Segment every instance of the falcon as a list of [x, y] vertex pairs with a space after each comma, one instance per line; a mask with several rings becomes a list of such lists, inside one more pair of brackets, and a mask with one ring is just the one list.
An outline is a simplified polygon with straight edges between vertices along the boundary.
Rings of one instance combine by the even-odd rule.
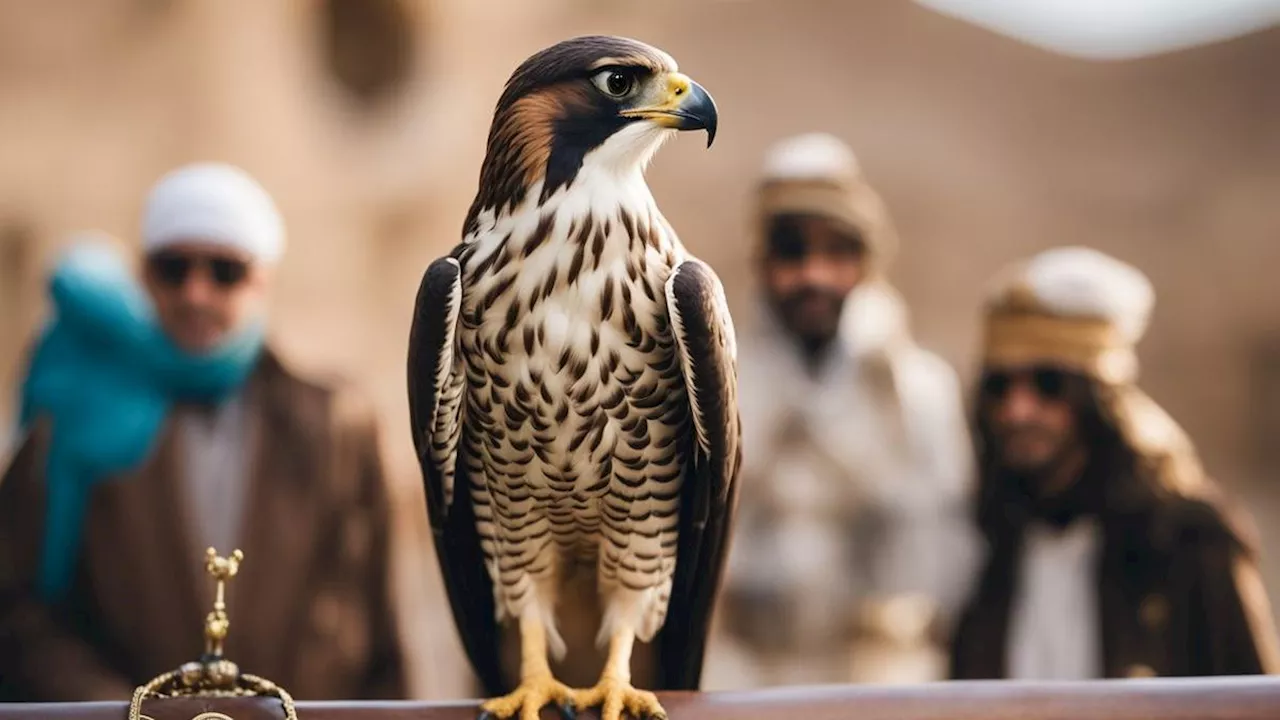
[[[530, 56], [512, 73], [496, 106], [475, 198], [465, 221], [462, 242], [427, 268], [418, 290], [409, 341], [408, 382], [411, 421], [437, 554], [455, 622], [473, 669], [494, 698], [482, 704], [482, 717], [533, 719], [548, 702], [572, 715], [577, 708], [600, 706], [603, 720], [617, 720], [624, 710], [637, 717], [666, 717], [655, 695], [631, 685], [631, 657], [635, 642], [651, 643], [657, 659], [656, 689], [697, 689], [712, 607], [720, 585], [735, 504], [740, 454], [735, 334], [720, 281], [708, 265], [690, 256], [660, 211], [644, 179], [644, 168], [662, 143], [680, 131], [705, 130], [709, 148], [716, 132], [717, 109], [709, 93], [679, 70], [670, 54], [632, 39], [590, 35], [565, 41]], [[557, 606], [571, 577], [588, 572], [601, 606], [595, 652], [608, 647], [598, 685], [573, 690], [553, 677], [548, 659], [570, 651], [558, 630]], [[498, 637], [511, 625], [519, 629], [520, 675], [517, 687], [502, 674]]]

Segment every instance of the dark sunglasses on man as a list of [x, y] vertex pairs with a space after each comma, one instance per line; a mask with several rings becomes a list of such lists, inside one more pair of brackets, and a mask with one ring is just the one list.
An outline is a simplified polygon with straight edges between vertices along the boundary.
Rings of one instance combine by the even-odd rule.
[[846, 232], [835, 232], [830, 234], [828, 241], [820, 242], [808, 237], [803, 226], [808, 217], [800, 215], [778, 215], [770, 223], [768, 235], [768, 255], [770, 259], [783, 262], [801, 262], [811, 254], [824, 254], [838, 258], [859, 259], [865, 252], [865, 242], [859, 236]]
[[150, 271], [161, 283], [174, 288], [183, 287], [195, 268], [202, 265], [206, 268], [208, 275], [214, 284], [225, 289], [233, 288], [243, 282], [248, 274], [249, 268], [246, 262], [238, 259], [222, 256], [197, 255], [173, 251], [161, 251], [148, 256], [147, 263]]
[[1067, 373], [1060, 369], [1049, 367], [1035, 367], [1013, 372], [1001, 371], [989, 371], [983, 376], [980, 392], [984, 398], [991, 401], [1003, 400], [1017, 383], [1024, 382], [1042, 398], [1046, 400], [1059, 400], [1066, 396], [1069, 380]]

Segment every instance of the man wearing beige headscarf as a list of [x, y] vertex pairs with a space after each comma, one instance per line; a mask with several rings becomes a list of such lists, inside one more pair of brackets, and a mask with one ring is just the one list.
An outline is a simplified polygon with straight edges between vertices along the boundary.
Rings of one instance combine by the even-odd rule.
[[739, 354], [744, 460], [738, 522], [717, 630], [709, 651], [706, 687], [727, 688], [816, 683], [920, 681], [945, 677], [945, 655], [938, 638], [965, 591], [974, 544], [964, 511], [971, 467], [971, 453], [956, 374], [942, 359], [914, 344], [904, 304], [883, 276], [898, 243], [883, 200], [866, 181], [850, 148], [828, 134], [808, 134], [784, 140], [769, 150], [758, 192], [759, 271], [764, 293], [756, 322], [740, 333]]
[[1269, 604], [1258, 573], [1255, 541], [1248, 517], [1228, 507], [1180, 427], [1136, 385], [1138, 365], [1134, 347], [1144, 333], [1155, 301], [1151, 285], [1139, 270], [1090, 248], [1070, 247], [1047, 251], [1009, 269], [998, 283], [986, 311], [983, 373], [977, 406], [980, 470], [978, 523], [988, 543], [986, 564], [954, 640], [952, 670], [953, 677], [1058, 680], [1143, 676], [1195, 676], [1273, 673], [1280, 667]]

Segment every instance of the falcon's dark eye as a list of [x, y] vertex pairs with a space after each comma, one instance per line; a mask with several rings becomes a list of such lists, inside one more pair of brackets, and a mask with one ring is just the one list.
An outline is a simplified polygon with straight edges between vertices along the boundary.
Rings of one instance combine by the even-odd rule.
[[634, 74], [619, 69], [609, 69], [597, 73], [593, 78], [593, 82], [601, 92], [614, 99], [620, 99], [630, 95], [636, 85], [636, 79]]

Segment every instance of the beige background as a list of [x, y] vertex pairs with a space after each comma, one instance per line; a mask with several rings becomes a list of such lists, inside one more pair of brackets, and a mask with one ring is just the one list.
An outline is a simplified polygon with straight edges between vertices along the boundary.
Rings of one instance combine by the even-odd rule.
[[[1055, 244], [1086, 243], [1136, 263], [1150, 274], [1160, 295], [1153, 328], [1142, 348], [1146, 386], [1195, 436], [1210, 468], [1253, 501], [1274, 559], [1280, 558], [1280, 494], [1275, 491], [1280, 402], [1280, 29], [1153, 59], [1102, 64], [1052, 55], [897, 0], [646, 0], [439, 0], [355, 0], [361, 17], [388, 5], [404, 13], [400, 37], [410, 45], [403, 82], [383, 102], [363, 104], [334, 79], [324, 39], [326, 5], [322, 0], [0, 0], [0, 396], [7, 408], [23, 349], [42, 312], [41, 271], [68, 232], [96, 226], [133, 242], [144, 192], [163, 172], [183, 162], [213, 158], [243, 165], [274, 194], [289, 224], [291, 248], [279, 275], [273, 334], [300, 367], [343, 370], [374, 392], [386, 420], [386, 455], [412, 507], [421, 503], [405, 420], [404, 353], [412, 297], [425, 264], [456, 242], [475, 183], [493, 103], [509, 71], [531, 51], [586, 31], [626, 34], [660, 45], [715, 96], [721, 111], [720, 136], [709, 152], [698, 138], [683, 138], [663, 149], [649, 175], [657, 199], [689, 247], [719, 269], [736, 309], [750, 299], [752, 240], [747, 223], [752, 176], [765, 145], [786, 133], [826, 129], [847, 139], [887, 199], [905, 242], [893, 275], [911, 304], [918, 338], [969, 373], [974, 348], [977, 304], [988, 276], [1009, 260]], [[436, 697], [460, 693], [457, 647], [436, 585], [434, 559], [419, 554], [404, 561], [405, 592], [416, 598], [410, 617], [419, 647], [418, 692]], [[397, 34], [368, 36], [349, 15], [343, 24], [357, 66], [396, 44]], [[1268, 564], [1268, 582], [1280, 593], [1280, 563]], [[405, 547], [420, 554], [425, 539], [418, 534]]]

